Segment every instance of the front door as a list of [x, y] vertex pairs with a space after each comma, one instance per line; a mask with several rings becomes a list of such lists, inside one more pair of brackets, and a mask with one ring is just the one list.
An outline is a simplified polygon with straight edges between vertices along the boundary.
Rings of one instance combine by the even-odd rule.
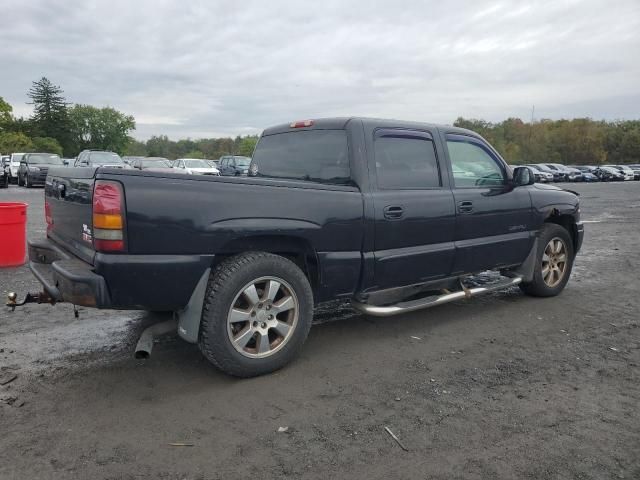
[[373, 146], [375, 161], [375, 178], [372, 192], [375, 214], [375, 276], [376, 290], [409, 285], [448, 276], [452, 267], [455, 249], [454, 242], [455, 209], [452, 193], [448, 186], [448, 180], [442, 168], [431, 132], [395, 129], [381, 129], [374, 132]]
[[476, 137], [447, 134], [446, 143], [450, 165], [451, 181], [456, 207], [456, 219], [455, 232], [456, 254], [454, 274], [469, 273], [521, 263], [527, 256], [533, 243], [531, 200], [528, 187], [512, 188], [509, 184], [510, 175], [508, 167], [488, 145]]

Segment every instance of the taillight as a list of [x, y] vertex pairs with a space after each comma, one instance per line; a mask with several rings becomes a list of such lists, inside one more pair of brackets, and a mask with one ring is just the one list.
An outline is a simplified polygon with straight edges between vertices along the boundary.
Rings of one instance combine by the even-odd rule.
[[117, 182], [100, 180], [97, 180], [94, 185], [93, 200], [93, 231], [94, 247], [96, 251], [107, 252], [121, 252], [125, 251], [124, 227], [124, 197], [121, 185]]

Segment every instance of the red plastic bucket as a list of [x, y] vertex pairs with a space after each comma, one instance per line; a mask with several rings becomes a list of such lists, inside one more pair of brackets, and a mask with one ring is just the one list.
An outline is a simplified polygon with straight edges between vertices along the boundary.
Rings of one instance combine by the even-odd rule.
[[0, 203], [0, 267], [18, 266], [25, 263], [26, 247], [26, 232], [27, 204], [18, 202], [9, 202], [7, 203]]

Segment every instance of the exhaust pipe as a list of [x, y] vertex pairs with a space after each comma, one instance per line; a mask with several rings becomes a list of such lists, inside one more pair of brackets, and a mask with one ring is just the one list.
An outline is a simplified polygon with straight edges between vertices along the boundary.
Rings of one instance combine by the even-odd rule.
[[177, 330], [177, 319], [172, 319], [157, 323], [146, 328], [142, 333], [137, 343], [135, 351], [135, 359], [148, 359], [152, 350], [155, 338]]

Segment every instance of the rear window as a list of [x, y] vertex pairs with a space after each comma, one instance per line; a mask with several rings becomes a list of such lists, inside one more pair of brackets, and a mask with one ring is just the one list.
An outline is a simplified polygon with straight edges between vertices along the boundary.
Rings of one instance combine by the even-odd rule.
[[90, 157], [91, 163], [95, 165], [107, 165], [122, 164], [124, 163], [120, 156], [115, 153], [107, 152], [91, 152]]
[[63, 164], [61, 159], [58, 155], [38, 154], [32, 154], [27, 157], [28, 162], [32, 164], [42, 164], [59, 165]]
[[295, 179], [336, 184], [351, 184], [350, 175], [347, 138], [345, 130], [305, 130], [271, 135], [262, 137], [256, 147], [250, 168], [250, 175], [261, 177]]

